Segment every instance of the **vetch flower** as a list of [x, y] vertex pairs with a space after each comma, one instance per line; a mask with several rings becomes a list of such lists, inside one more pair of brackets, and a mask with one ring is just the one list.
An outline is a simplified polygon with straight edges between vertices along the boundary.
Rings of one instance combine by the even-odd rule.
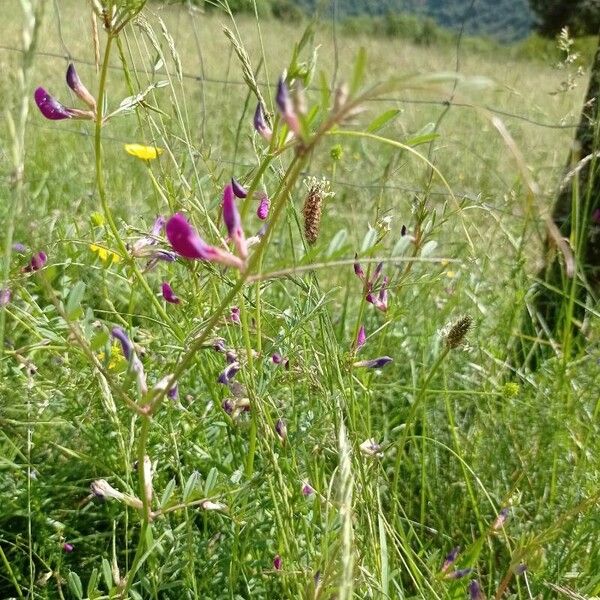
[[279, 78], [276, 96], [276, 103], [283, 121], [287, 124], [288, 128], [297, 136], [301, 135], [300, 123], [290, 95], [288, 87], [283, 76]]
[[114, 488], [104, 479], [100, 479], [92, 482], [90, 489], [92, 495], [103, 500], [112, 499], [122, 502], [134, 508], [139, 509], [143, 507], [142, 501], [137, 497], [122, 493]]
[[358, 261], [358, 256], [359, 255], [355, 254], [354, 271], [355, 275], [364, 282], [365, 277], [365, 273], [362, 267]]
[[185, 258], [203, 260], [221, 263], [221, 264], [239, 269], [243, 269], [244, 263], [240, 258], [235, 256], [229, 252], [209, 245], [202, 239], [188, 222], [182, 214], [176, 213], [166, 222], [166, 231], [167, 237], [172, 247], [177, 253]]
[[4, 289], [0, 289], [0, 307], [6, 306], [10, 302], [12, 294], [10, 289], [8, 288], [2, 288]]
[[[160, 392], [164, 392], [170, 384], [173, 375], [171, 374], [164, 377], [155, 384], [152, 390], [153, 394], [155, 395]], [[178, 397], [178, 386], [176, 382], [175, 385], [171, 387], [167, 393], [167, 397], [173, 400]]]
[[310, 496], [314, 494], [314, 490], [312, 486], [306, 481], [304, 481], [301, 490], [302, 495], [306, 497]]
[[276, 555], [273, 559], [273, 566], [274, 570], [279, 571], [281, 570], [282, 566], [282, 559], [280, 555]]
[[159, 155], [163, 153], [164, 149], [154, 146], [147, 146], [139, 144], [133, 143], [128, 144], [124, 144], [124, 148], [127, 153], [142, 160], [148, 161], [156, 159]]
[[242, 199], [246, 198], [248, 193], [246, 189], [234, 178], [231, 179], [231, 184], [233, 191], [234, 195], [238, 198]]
[[281, 364], [283, 361], [283, 357], [278, 352], [274, 352], [271, 358], [271, 359], [274, 364]]
[[476, 580], [472, 580], [469, 584], [468, 588], [469, 596], [470, 600], [485, 600], [485, 597], [478, 582]]
[[220, 374], [218, 378], [218, 383], [226, 385], [233, 379], [241, 367], [240, 363], [236, 361], [228, 365]]
[[123, 354], [128, 361], [130, 370], [135, 374], [139, 393], [145, 395], [148, 390], [143, 365], [136, 353], [133, 345], [129, 338], [123, 329], [119, 327], [114, 327], [111, 332], [112, 336], [120, 342]]
[[172, 304], [178, 304], [181, 302], [180, 298], [176, 296], [172, 288], [168, 282], [162, 282], [161, 289], [162, 295], [165, 301]]
[[123, 354], [128, 361], [134, 352], [134, 348], [132, 343], [127, 335], [123, 329], [119, 327], [114, 327], [111, 332], [112, 336], [120, 342]]
[[445, 558], [441, 569], [442, 573], [447, 572], [450, 567], [454, 564], [460, 551], [460, 546], [456, 546], [451, 550]]
[[463, 569], [458, 569], [453, 571], [446, 574], [446, 579], [451, 579], [455, 580], [460, 579], [472, 573], [473, 569], [471, 568], [461, 568]]
[[73, 552], [74, 548], [74, 547], [72, 544], [68, 543], [65, 542], [62, 547], [62, 548], [65, 553], [69, 553]]
[[45, 252], [41, 251], [32, 256], [28, 265], [24, 268], [24, 272], [33, 272], [38, 270], [44, 267], [47, 261], [47, 256]]
[[394, 360], [388, 356], [383, 356], [375, 359], [359, 361], [354, 363], [353, 366], [357, 368], [381, 368]]
[[261, 220], [266, 220], [268, 216], [270, 207], [270, 201], [266, 193], [263, 193], [260, 197], [259, 203], [257, 209], [256, 216]]
[[21, 243], [17, 242], [12, 245], [13, 252], [14, 251], [21, 254], [22, 254], [26, 252], [26, 246]]
[[73, 118], [78, 119], [94, 119], [94, 114], [89, 111], [82, 111], [74, 108], [66, 107], [50, 94], [43, 87], [38, 87], [34, 93], [34, 99], [40, 111], [44, 117], [50, 120], [60, 120]]
[[357, 337], [355, 344], [356, 350], [359, 350], [366, 342], [367, 337], [364, 325], [361, 325], [358, 332]]
[[278, 419], [276, 423], [275, 428], [276, 433], [280, 440], [282, 444], [285, 444], [287, 437], [287, 427], [285, 421], [282, 419]]
[[243, 259], [247, 259], [248, 253], [245, 237], [238, 209], [235, 201], [235, 197], [232, 184], [225, 185], [223, 196], [222, 206], [223, 214], [223, 219], [227, 229], [229, 237], [233, 242], [239, 256]]
[[240, 313], [240, 308], [236, 306], [232, 306], [230, 310], [230, 321], [233, 323], [237, 324], [241, 324]]
[[80, 79], [72, 62], [70, 63], [66, 73], [66, 80], [68, 85], [80, 99], [90, 107], [94, 111], [96, 111], [96, 100], [83, 84]]
[[[377, 296], [371, 292], [368, 293], [366, 297], [366, 301], [372, 304], [379, 310], [383, 312], [386, 312], [388, 308], [388, 291], [387, 293], [388, 278], [384, 277], [380, 290]], [[377, 279], [372, 279], [369, 283], [369, 288], [375, 283]], [[378, 279], [379, 275], [376, 268], [375, 275]]]
[[506, 507], [501, 509], [492, 526], [492, 530], [496, 531], [497, 530], [502, 528], [506, 522], [510, 513], [510, 509]]
[[380, 458], [383, 457], [383, 454], [381, 446], [375, 439], [371, 438], [366, 440], [360, 444], [359, 448], [362, 453], [367, 456]]
[[265, 113], [262, 104], [259, 102], [257, 105], [254, 116], [253, 122], [255, 130], [267, 141], [270, 142], [272, 135], [272, 130], [267, 121]]

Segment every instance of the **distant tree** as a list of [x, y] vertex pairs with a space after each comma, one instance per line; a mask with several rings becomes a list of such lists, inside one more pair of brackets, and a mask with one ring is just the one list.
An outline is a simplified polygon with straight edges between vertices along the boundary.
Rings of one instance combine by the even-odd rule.
[[600, 0], [529, 0], [531, 7], [537, 16], [537, 29], [543, 35], [552, 37], [559, 33], [562, 28], [566, 26], [576, 35], [591, 34], [597, 34], [600, 29]]

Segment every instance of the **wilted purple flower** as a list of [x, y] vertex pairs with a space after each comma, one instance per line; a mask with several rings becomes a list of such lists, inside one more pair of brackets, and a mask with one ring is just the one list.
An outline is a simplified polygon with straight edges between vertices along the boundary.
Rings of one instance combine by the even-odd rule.
[[14, 251], [18, 253], [25, 253], [26, 251], [26, 247], [24, 244], [17, 242], [12, 245], [13, 252]]
[[62, 547], [62, 548], [65, 553], [69, 553], [73, 552], [74, 548], [74, 547], [72, 544], [68, 543], [64, 543]]
[[359, 262], [358, 261], [358, 256], [359, 255], [355, 254], [354, 271], [355, 275], [360, 278], [358, 279], [364, 280], [365, 276], [364, 270], [362, 268]]
[[276, 352], [272, 355], [271, 359], [274, 364], [281, 364], [283, 361], [283, 357], [277, 352]]
[[225, 352], [225, 356], [228, 364], [233, 364], [231, 363], [237, 362], [238, 358], [237, 352], [234, 350], [226, 350]]
[[158, 237], [162, 231], [166, 223], [166, 219], [163, 215], [158, 215], [155, 220], [152, 227], [151, 234], [156, 237]]
[[247, 197], [248, 192], [247, 191], [235, 178], [231, 178], [231, 185], [235, 196], [242, 199]]
[[239, 269], [244, 268], [244, 262], [239, 258], [227, 251], [208, 245], [204, 241], [190, 225], [182, 214], [176, 213], [166, 222], [166, 233], [170, 243], [173, 248], [177, 253], [186, 258], [204, 260], [216, 262]]
[[510, 509], [506, 507], [501, 509], [492, 526], [492, 530], [497, 530], [503, 527], [510, 513]]
[[452, 580], [460, 579], [470, 574], [473, 570], [472, 568], [465, 568], [461, 569], [458, 569], [453, 571], [446, 574], [446, 578], [449, 579], [454, 579]]
[[275, 430], [279, 438], [282, 443], [285, 443], [287, 436], [287, 427], [285, 421], [282, 419], [278, 419], [275, 426]]
[[363, 367], [368, 368], [381, 368], [394, 360], [388, 356], [383, 356], [375, 359], [359, 361], [354, 363], [353, 366], [357, 368]]
[[[366, 301], [373, 304], [377, 309], [383, 312], [387, 311], [388, 307], [388, 291], [387, 293], [388, 278], [384, 277], [379, 293], [377, 296], [371, 292], [366, 295]], [[370, 288], [374, 282], [375, 283], [376, 279], [372, 279], [369, 283]], [[375, 273], [377, 275], [377, 269]]]
[[366, 342], [367, 337], [364, 325], [361, 325], [358, 332], [356, 342], [355, 344], [356, 350], [359, 350]]
[[218, 382], [225, 385], [229, 383], [235, 376], [241, 367], [239, 362], [233, 362], [227, 366], [221, 373], [218, 378]]
[[168, 282], [163, 282], [161, 286], [162, 295], [165, 301], [169, 303], [175, 304], [179, 304], [181, 302], [180, 298], [176, 296], [172, 288]]
[[134, 351], [134, 347], [132, 343], [126, 333], [122, 328], [118, 327], [114, 327], [111, 332], [112, 336], [120, 342], [123, 354], [128, 361], [131, 357]]
[[258, 204], [256, 215], [261, 220], [266, 220], [268, 216], [270, 207], [270, 201], [266, 193], [263, 193], [260, 197], [259, 206]]
[[28, 265], [24, 268], [24, 272], [33, 272], [43, 268], [47, 261], [47, 256], [45, 252], [41, 251], [32, 256]]
[[232, 414], [235, 408], [235, 404], [233, 400], [231, 399], [225, 399], [222, 404], [222, 407], [225, 412], [230, 415]]
[[247, 245], [240, 217], [235, 200], [232, 184], [227, 184], [224, 189], [222, 205], [223, 213], [223, 219], [227, 228], [229, 237], [233, 242], [241, 259], [246, 259], [248, 255]]
[[472, 580], [469, 584], [468, 589], [470, 600], [485, 600], [485, 597], [478, 582], [476, 580]]
[[282, 566], [282, 559], [280, 555], [276, 555], [273, 559], [273, 566], [274, 570], [279, 571], [281, 570]]
[[218, 338], [213, 340], [212, 344], [212, 348], [216, 351], [221, 353], [225, 353], [227, 351], [224, 340], [222, 338]]
[[88, 105], [92, 110], [96, 110], [96, 100], [83, 84], [80, 79], [75, 69], [74, 65], [70, 62], [66, 74], [66, 80], [68, 85], [82, 101]]
[[456, 546], [451, 550], [445, 558], [441, 570], [443, 573], [447, 572], [449, 568], [453, 565], [460, 551], [460, 546]]
[[230, 318], [231, 322], [237, 324], [241, 324], [240, 313], [240, 308], [237, 306], [233, 306], [230, 310]]
[[2, 288], [4, 289], [0, 289], [0, 307], [6, 306], [10, 301], [11, 299], [12, 294], [10, 289], [8, 288]]
[[267, 122], [264, 110], [262, 104], [259, 102], [257, 105], [253, 121], [255, 130], [267, 141], [270, 141], [272, 136], [272, 130]]
[[288, 87], [283, 76], [279, 78], [276, 97], [276, 103], [282, 118], [292, 132], [297, 135], [300, 135], [300, 125], [289, 91]]
[[58, 120], [74, 118], [85, 119], [94, 119], [93, 113], [72, 108], [65, 107], [55, 98], [51, 95], [42, 87], [38, 87], [35, 91], [34, 96], [35, 101], [42, 115], [48, 119], [53, 120]]
[[301, 491], [303, 495], [303, 496], [307, 497], [313, 494], [314, 493], [314, 489], [313, 488], [309, 483], [305, 481], [302, 486]]

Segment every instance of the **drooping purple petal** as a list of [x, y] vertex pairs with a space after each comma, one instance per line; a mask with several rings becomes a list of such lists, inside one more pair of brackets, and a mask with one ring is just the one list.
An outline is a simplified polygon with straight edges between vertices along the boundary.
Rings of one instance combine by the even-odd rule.
[[364, 281], [365, 275], [365, 273], [362, 267], [358, 261], [358, 256], [359, 255], [355, 254], [354, 271], [355, 275], [360, 279]]
[[267, 122], [264, 110], [262, 105], [259, 101], [256, 108], [253, 121], [255, 130], [267, 141], [270, 141], [272, 136], [272, 130]]
[[240, 257], [243, 259], [247, 258], [248, 254], [247, 246], [239, 212], [236, 205], [234, 192], [232, 184], [227, 184], [224, 189], [222, 204], [223, 215], [223, 219], [228, 231], [229, 238], [233, 241]]
[[229, 383], [235, 376], [241, 367], [239, 362], [233, 362], [226, 367], [221, 373], [218, 378], [218, 382], [225, 385]]
[[356, 342], [356, 349], [359, 350], [366, 342], [366, 333], [364, 325], [361, 325], [358, 332]]
[[41, 251], [32, 256], [29, 263], [23, 270], [26, 272], [32, 272], [37, 271], [45, 266], [47, 260], [47, 256], [45, 252]]
[[152, 228], [151, 233], [154, 237], [158, 237], [162, 231], [166, 223], [166, 220], [164, 216], [160, 215], [158, 215], [155, 220]]
[[257, 208], [257, 217], [261, 220], [266, 220], [268, 216], [270, 207], [270, 202], [268, 197], [266, 194], [262, 194], [260, 198], [259, 204]]
[[283, 76], [279, 78], [276, 97], [276, 103], [282, 118], [292, 132], [300, 136], [300, 124], [290, 95], [288, 87]]
[[353, 366], [359, 368], [363, 367], [364, 368], [381, 368], [393, 361], [391, 357], [387, 356], [383, 356], [374, 359], [355, 362]]
[[509, 508], [506, 507], [501, 509], [492, 526], [492, 530], [497, 530], [503, 527], [507, 520], [509, 516], [510, 512]]
[[302, 495], [306, 497], [310, 496], [314, 493], [314, 489], [308, 482], [304, 482], [301, 489]]
[[177, 383], [168, 391], [167, 396], [169, 399], [173, 400], [177, 399], [178, 395], [178, 385]]
[[96, 103], [95, 99], [85, 86], [84, 86], [79, 77], [73, 64], [69, 63], [66, 75], [66, 80], [68, 85], [82, 101], [88, 105], [92, 110], [96, 110]]
[[232, 306], [230, 310], [230, 321], [235, 324], [241, 324], [240, 313], [240, 308], [237, 306]]
[[468, 588], [469, 596], [470, 600], [485, 600], [483, 593], [479, 584], [477, 580], [472, 580], [469, 584]]
[[460, 551], [460, 546], [456, 546], [451, 550], [445, 558], [441, 570], [442, 572], [446, 572], [455, 562]]
[[123, 354], [127, 360], [129, 360], [134, 350], [134, 346], [124, 330], [119, 327], [114, 327], [111, 332], [112, 336], [120, 342]]
[[278, 419], [275, 426], [275, 430], [279, 438], [282, 443], [286, 443], [285, 442], [287, 438], [287, 427], [285, 421], [282, 419]]
[[35, 90], [34, 97], [35, 101], [42, 115], [48, 119], [55, 120], [70, 119], [72, 115], [71, 111], [50, 94], [43, 87], [39, 87]]
[[168, 282], [162, 282], [161, 289], [162, 295], [165, 301], [172, 304], [178, 304], [182, 301], [175, 294], [172, 288]]
[[453, 571], [449, 573], [447, 573], [446, 578], [455, 580], [460, 579], [472, 573], [473, 569], [471, 568], [461, 568], [463, 569], [458, 569]]
[[224, 265], [240, 269], [244, 268], [244, 262], [239, 258], [228, 252], [206, 244], [193, 228], [187, 221], [183, 215], [176, 213], [166, 222], [166, 231], [167, 237], [172, 247], [177, 253], [186, 258], [204, 260], [218, 262]]
[[231, 183], [234, 195], [238, 198], [242, 198], [240, 199], [246, 198], [248, 193], [246, 189], [234, 178], [232, 178]]
[[274, 570], [279, 571], [281, 570], [282, 566], [282, 559], [280, 555], [276, 555], [273, 559], [273, 566]]

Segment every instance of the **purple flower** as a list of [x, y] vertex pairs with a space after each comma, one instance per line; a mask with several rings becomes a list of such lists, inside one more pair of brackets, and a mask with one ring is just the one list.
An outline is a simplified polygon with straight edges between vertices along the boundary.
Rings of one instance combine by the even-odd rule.
[[[368, 293], [366, 297], [366, 301], [372, 304], [379, 310], [383, 312], [387, 311], [388, 307], [388, 294], [387, 290], [388, 282], [389, 281], [387, 277], [384, 277], [380, 290], [377, 296], [371, 292]], [[372, 279], [369, 283], [369, 289], [372, 285], [376, 280]], [[377, 269], [375, 273], [377, 275]]]
[[272, 356], [271, 359], [274, 364], [280, 364], [283, 362], [283, 358], [280, 353], [275, 352]]
[[75, 69], [74, 65], [70, 62], [66, 74], [66, 80], [69, 87], [74, 91], [76, 95], [94, 111], [96, 110], [96, 100], [83, 84], [80, 79]]
[[170, 243], [174, 250], [183, 257], [190, 259], [196, 259], [217, 262], [229, 266], [240, 269], [244, 267], [243, 261], [239, 258], [228, 252], [209, 245], [204, 241], [190, 225], [182, 214], [176, 213], [166, 222], [166, 233]]
[[365, 275], [364, 271], [361, 266], [357, 259], [358, 259], [357, 253], [356, 255], [355, 253], [354, 271], [355, 275], [360, 279], [364, 281]]
[[247, 191], [235, 178], [231, 178], [231, 185], [235, 196], [242, 199], [247, 197], [248, 192]]
[[364, 325], [361, 325], [358, 332], [356, 342], [355, 344], [356, 350], [359, 350], [366, 342], [367, 337]]
[[240, 363], [236, 361], [229, 364], [220, 374], [218, 378], [218, 382], [226, 386], [232, 380], [240, 369], [241, 368]]
[[280, 555], [276, 555], [273, 559], [273, 566], [274, 570], [279, 571], [281, 570], [282, 566], [282, 559]]
[[292, 132], [299, 136], [300, 134], [300, 125], [289, 91], [288, 87], [283, 76], [279, 78], [276, 97], [276, 103], [282, 118]]
[[279, 438], [282, 443], [285, 443], [287, 436], [287, 427], [285, 421], [282, 419], [278, 419], [275, 426], [275, 430]]
[[473, 570], [472, 568], [464, 568], [462, 569], [458, 569], [446, 574], [446, 578], [449, 579], [454, 579], [452, 580], [460, 579], [470, 574]]
[[394, 360], [388, 356], [384, 356], [375, 359], [359, 361], [354, 363], [353, 366], [357, 368], [362, 368], [360, 367], [369, 368], [381, 368]]
[[235, 408], [235, 404], [233, 400], [231, 399], [225, 399], [222, 404], [222, 408], [228, 415], [232, 414]]
[[74, 548], [74, 547], [72, 544], [68, 543], [64, 543], [62, 547], [62, 548], [65, 553], [69, 553], [73, 552]]
[[166, 220], [164, 216], [160, 215], [158, 215], [155, 220], [151, 231], [152, 236], [157, 237], [161, 234], [162, 230], [166, 224]]
[[24, 244], [17, 242], [12, 245], [13, 252], [14, 251], [21, 254], [26, 252], [26, 247]]
[[114, 327], [111, 332], [112, 336], [120, 342], [123, 354], [127, 360], [131, 360], [130, 359], [134, 350], [133, 345], [126, 333], [122, 328], [118, 327]]
[[33, 272], [38, 270], [45, 266], [47, 260], [47, 256], [45, 252], [41, 251], [32, 256], [28, 265], [24, 268], [24, 272]]
[[460, 546], [456, 546], [451, 550], [445, 558], [441, 570], [443, 573], [447, 572], [449, 568], [453, 565], [460, 551]]
[[314, 493], [314, 489], [313, 488], [309, 483], [305, 481], [302, 486], [301, 491], [303, 496], [307, 497], [312, 495]]
[[233, 242], [241, 259], [246, 259], [248, 255], [247, 245], [239, 214], [235, 200], [234, 190], [232, 184], [227, 184], [224, 189], [222, 205], [223, 215], [223, 219], [227, 228], [229, 237]]
[[502, 528], [506, 522], [510, 513], [510, 509], [506, 507], [501, 509], [492, 526], [492, 530], [497, 530]]
[[270, 141], [272, 136], [272, 130], [267, 122], [264, 110], [262, 104], [259, 102], [257, 105], [253, 121], [255, 130], [267, 141]]
[[240, 308], [236, 306], [232, 306], [230, 310], [230, 318], [231, 322], [237, 324], [241, 324], [240, 313]]
[[8, 288], [2, 288], [4, 289], [0, 289], [0, 307], [6, 306], [10, 301], [11, 299], [12, 294], [10, 289]]
[[263, 193], [260, 197], [259, 206], [258, 204], [256, 215], [261, 220], [266, 220], [268, 216], [270, 207], [270, 201], [267, 194]]
[[68, 108], [63, 105], [55, 98], [51, 95], [42, 87], [38, 87], [34, 93], [34, 99], [42, 115], [48, 119], [53, 120], [58, 120], [74, 118], [87, 119], [94, 119], [93, 113], [72, 108]]
[[167, 396], [169, 399], [173, 400], [177, 399], [178, 395], [178, 387], [177, 383], [168, 391]]
[[485, 597], [478, 582], [476, 580], [472, 580], [469, 584], [468, 589], [470, 600], [485, 600]]
[[162, 295], [166, 302], [174, 304], [178, 304], [182, 301], [175, 294], [172, 288], [168, 282], [163, 282], [161, 287]]

